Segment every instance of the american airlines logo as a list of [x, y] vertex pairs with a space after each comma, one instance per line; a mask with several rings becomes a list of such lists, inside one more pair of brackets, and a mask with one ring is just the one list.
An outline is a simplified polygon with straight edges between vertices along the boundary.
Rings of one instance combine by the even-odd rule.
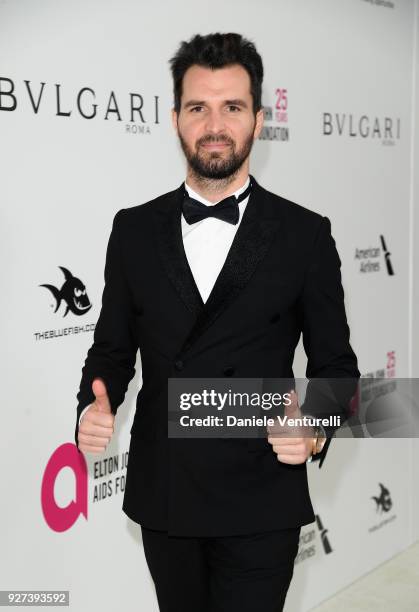
[[379, 235], [379, 244], [362, 248], [355, 248], [354, 260], [359, 263], [359, 273], [371, 273], [385, 271], [388, 276], [395, 276], [395, 271], [392, 259], [392, 255], [388, 248], [387, 240], [383, 235]]
[[328, 555], [333, 552], [327, 529], [319, 515], [317, 513], [316, 518], [315, 527], [310, 527], [306, 529], [302, 528], [300, 534], [298, 552], [296, 556], [294, 564], [296, 565], [317, 556], [322, 549], [324, 554]]

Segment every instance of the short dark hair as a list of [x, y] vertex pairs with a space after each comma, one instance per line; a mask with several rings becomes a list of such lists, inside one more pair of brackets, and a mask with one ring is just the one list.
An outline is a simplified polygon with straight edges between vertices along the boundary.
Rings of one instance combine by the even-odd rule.
[[251, 83], [251, 93], [253, 100], [253, 108], [254, 114], [262, 108], [261, 95], [263, 76], [263, 65], [262, 60], [253, 42], [236, 33], [213, 33], [203, 36], [197, 34], [188, 41], [182, 41], [176, 53], [169, 61], [173, 78], [174, 90], [174, 104], [175, 112], [180, 113], [183, 78], [188, 68], [194, 65], [216, 69], [239, 63], [248, 72]]

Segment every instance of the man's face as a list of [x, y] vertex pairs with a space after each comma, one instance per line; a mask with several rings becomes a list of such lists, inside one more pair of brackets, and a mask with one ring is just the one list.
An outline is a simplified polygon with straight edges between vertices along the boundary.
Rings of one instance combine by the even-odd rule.
[[214, 70], [195, 65], [191, 66], [186, 72], [183, 79], [183, 87], [180, 112], [172, 111], [173, 124], [178, 134], [183, 151], [190, 166], [197, 175], [211, 179], [221, 179], [229, 177], [237, 171], [248, 157], [255, 139], [259, 134], [263, 124], [263, 113], [262, 109], [255, 116], [253, 112], [253, 103], [250, 87], [250, 78], [246, 70], [237, 64]]

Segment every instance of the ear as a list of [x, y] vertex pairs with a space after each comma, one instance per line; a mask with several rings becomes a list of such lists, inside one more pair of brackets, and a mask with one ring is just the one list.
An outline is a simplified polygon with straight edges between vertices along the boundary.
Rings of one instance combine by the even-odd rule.
[[261, 108], [256, 114], [256, 119], [254, 131], [254, 139], [255, 141], [258, 137], [262, 129], [264, 121], [264, 115], [263, 108]]
[[178, 130], [177, 123], [178, 119], [178, 115], [175, 109], [173, 107], [171, 111], [172, 124], [175, 131], [177, 134]]

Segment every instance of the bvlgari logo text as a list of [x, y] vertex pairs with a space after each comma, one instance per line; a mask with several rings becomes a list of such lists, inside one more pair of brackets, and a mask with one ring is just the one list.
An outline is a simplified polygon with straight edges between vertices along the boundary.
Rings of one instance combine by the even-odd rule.
[[124, 121], [139, 124], [142, 133], [150, 133], [150, 125], [159, 124], [159, 96], [133, 92], [124, 93], [123, 98], [112, 90], [99, 98], [92, 87], [84, 86], [75, 91], [65, 87], [60, 83], [49, 84], [43, 81], [34, 83], [30, 80], [24, 80], [18, 83], [7, 77], [0, 77], [0, 111], [12, 112], [20, 108], [24, 110], [28, 109], [36, 115], [45, 110], [52, 112], [58, 117], [69, 118], [75, 115], [87, 120], [98, 118], [120, 122]]
[[401, 125], [400, 118], [394, 118], [386, 116], [382, 117], [371, 117], [367, 115], [355, 115], [351, 113], [337, 113], [323, 112], [323, 136], [347, 136], [355, 138], [368, 139], [375, 139], [383, 141], [383, 144], [390, 144], [401, 138]]

